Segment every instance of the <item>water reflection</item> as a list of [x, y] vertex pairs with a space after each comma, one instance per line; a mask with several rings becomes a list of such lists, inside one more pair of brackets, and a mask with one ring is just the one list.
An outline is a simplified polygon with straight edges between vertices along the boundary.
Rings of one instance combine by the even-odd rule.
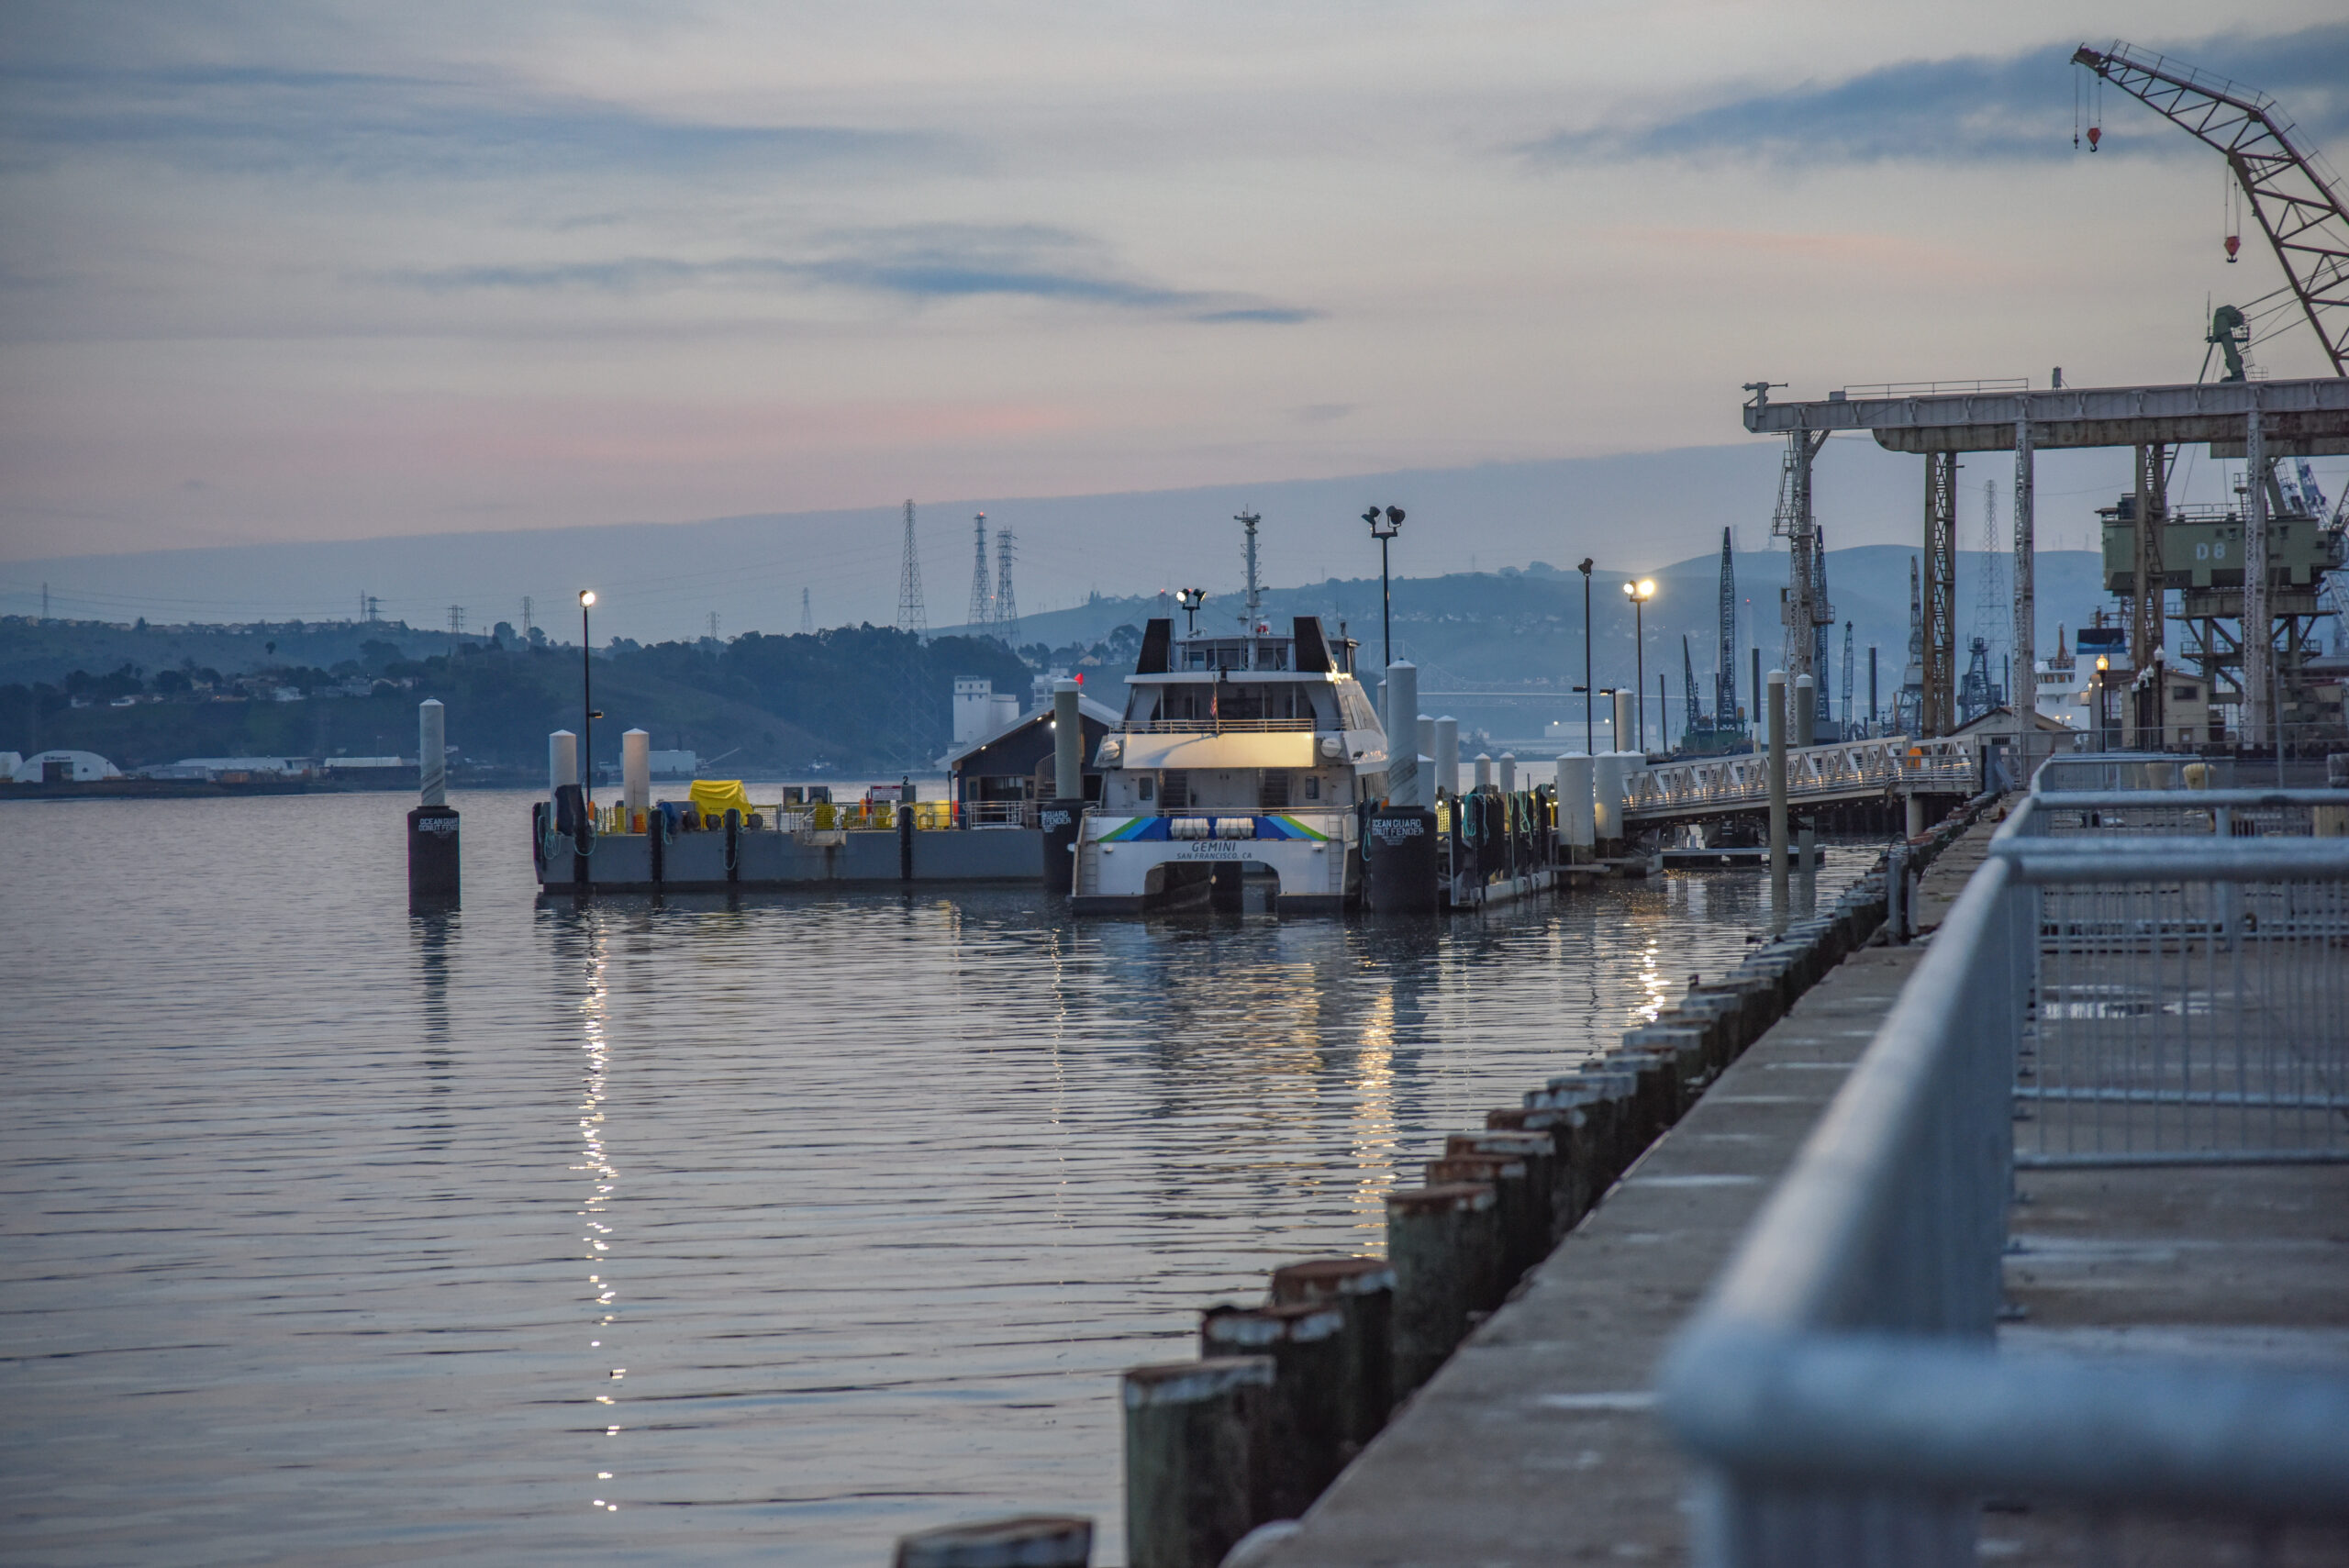
[[[0, 1174], [11, 1226], [7, 1300], [21, 1419], [0, 1436], [19, 1497], [10, 1548], [29, 1560], [73, 1562], [264, 1555], [871, 1563], [900, 1531], [993, 1512], [1068, 1507], [1119, 1538], [1118, 1369], [1186, 1352], [1202, 1303], [1252, 1293], [1283, 1259], [1380, 1248], [1384, 1194], [1442, 1142], [1611, 1040], [1697, 973], [1727, 969], [1768, 912], [1763, 878], [1729, 873], [1606, 885], [1555, 904], [1424, 926], [1244, 917], [1073, 924], [1022, 893], [720, 895], [537, 902], [528, 878], [525, 798], [470, 800], [465, 912], [409, 917], [379, 802], [325, 797], [238, 803], [226, 812], [108, 802], [107, 831], [29, 837], [17, 847], [19, 925], [0, 965], [14, 1008], [0, 1037]], [[201, 892], [158, 887], [135, 845], [173, 840]], [[384, 1084], [414, 1084], [421, 1062], [426, 1115], [385, 1114]], [[136, 943], [146, 959], [95, 979], [87, 955]], [[426, 1523], [387, 1522], [386, 1495], [433, 1499]], [[293, 889], [253, 866], [317, 867]]]

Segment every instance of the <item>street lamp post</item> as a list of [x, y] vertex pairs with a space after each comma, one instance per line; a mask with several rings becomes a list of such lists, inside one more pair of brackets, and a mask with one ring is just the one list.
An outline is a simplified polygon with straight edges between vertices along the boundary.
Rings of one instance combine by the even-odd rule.
[[592, 643], [589, 631], [589, 614], [597, 597], [593, 590], [582, 589], [577, 596], [582, 610], [583, 651], [583, 723], [580, 773], [584, 804], [592, 813], [592, 722], [598, 716], [592, 706]]
[[1402, 508], [1390, 506], [1382, 510], [1374, 505], [1362, 515], [1373, 536], [1381, 543], [1382, 574], [1382, 634], [1384, 662], [1390, 666], [1393, 662], [1391, 638], [1391, 584], [1388, 562], [1388, 544], [1397, 534], [1406, 516]]
[[1623, 590], [1635, 607], [1635, 705], [1637, 711], [1638, 750], [1643, 753], [1645, 749], [1643, 639], [1643, 606], [1656, 593], [1656, 584], [1653, 579], [1643, 578], [1634, 582], [1626, 582]]
[[1592, 662], [1591, 586], [1594, 563], [1592, 559], [1586, 557], [1577, 564], [1585, 586], [1585, 680], [1582, 689], [1586, 698], [1586, 756], [1595, 756], [1595, 728], [1593, 710], [1596, 695], [1592, 689]]

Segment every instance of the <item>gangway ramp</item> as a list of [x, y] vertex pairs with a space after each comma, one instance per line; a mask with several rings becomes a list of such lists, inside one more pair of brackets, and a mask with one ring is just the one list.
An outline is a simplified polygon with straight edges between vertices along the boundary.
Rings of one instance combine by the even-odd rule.
[[[1787, 750], [1787, 800], [1794, 806], [1887, 800], [1918, 795], [1968, 795], [1976, 789], [1976, 762], [1971, 746], [1959, 740], [1920, 740], [1896, 736]], [[1626, 821], [1639, 825], [1668, 825], [1766, 808], [1769, 796], [1768, 755], [1758, 752], [1648, 766], [1631, 772], [1627, 778]]]

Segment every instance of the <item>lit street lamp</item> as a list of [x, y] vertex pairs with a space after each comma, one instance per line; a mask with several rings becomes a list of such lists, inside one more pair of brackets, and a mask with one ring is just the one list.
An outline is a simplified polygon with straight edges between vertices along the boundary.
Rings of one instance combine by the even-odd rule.
[[1657, 585], [1653, 579], [1643, 578], [1634, 582], [1625, 582], [1623, 590], [1635, 607], [1635, 703], [1637, 709], [1638, 741], [1635, 749], [1644, 753], [1645, 747], [1643, 644], [1643, 606], [1655, 594]]
[[1382, 629], [1384, 662], [1389, 666], [1393, 663], [1391, 641], [1391, 583], [1388, 567], [1388, 544], [1397, 534], [1407, 514], [1400, 508], [1390, 506], [1383, 510], [1374, 505], [1362, 516], [1374, 536], [1381, 544], [1382, 572]]
[[589, 633], [589, 613], [597, 597], [593, 590], [582, 589], [578, 595], [582, 611], [583, 648], [583, 724], [581, 753], [581, 777], [584, 805], [592, 812], [592, 722], [601, 715], [592, 708], [592, 643]]

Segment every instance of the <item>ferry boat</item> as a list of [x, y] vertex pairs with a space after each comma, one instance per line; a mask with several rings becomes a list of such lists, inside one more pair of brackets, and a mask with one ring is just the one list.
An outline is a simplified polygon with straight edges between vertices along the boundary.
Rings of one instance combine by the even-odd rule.
[[1290, 633], [1276, 634], [1252, 615], [1239, 634], [1174, 636], [1171, 617], [1149, 620], [1120, 723], [1096, 749], [1101, 793], [1082, 815], [1075, 847], [1072, 906], [1078, 914], [1130, 913], [1227, 894], [1237, 906], [1244, 884], [1272, 883], [1270, 906], [1278, 913], [1331, 913], [1352, 906], [1362, 894], [1361, 822], [1386, 790], [1386, 739], [1374, 703], [1355, 677], [1353, 642], [1327, 636], [1319, 617], [1296, 617]]

